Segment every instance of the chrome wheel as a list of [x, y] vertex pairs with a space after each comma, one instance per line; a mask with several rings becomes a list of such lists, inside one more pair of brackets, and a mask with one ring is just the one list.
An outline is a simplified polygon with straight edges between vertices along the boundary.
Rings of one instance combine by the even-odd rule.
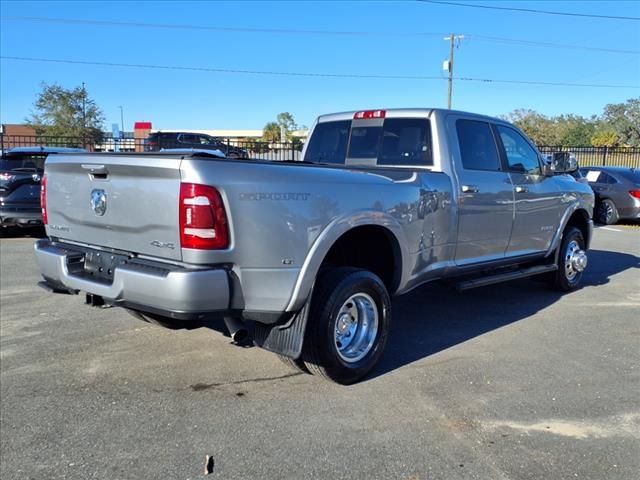
[[573, 281], [578, 274], [585, 270], [587, 263], [587, 256], [585, 251], [580, 248], [580, 246], [576, 240], [572, 240], [567, 246], [564, 265], [566, 278], [571, 282]]
[[378, 330], [378, 308], [372, 297], [364, 293], [358, 293], [351, 296], [344, 302], [337, 315], [335, 326], [335, 344], [338, 354], [343, 361], [350, 363], [358, 362], [368, 354], [375, 342]]

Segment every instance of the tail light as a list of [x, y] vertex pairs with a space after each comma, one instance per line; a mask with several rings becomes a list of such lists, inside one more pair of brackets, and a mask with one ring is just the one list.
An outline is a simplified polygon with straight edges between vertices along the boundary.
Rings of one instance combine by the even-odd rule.
[[640, 190], [632, 190], [628, 193], [633, 197], [637, 199], [640, 199]]
[[180, 204], [179, 219], [181, 242], [182, 248], [203, 249], [223, 249], [229, 247], [229, 236], [225, 209], [220, 194], [214, 187], [203, 185], [187, 183], [182, 183], [180, 189]]
[[40, 200], [41, 211], [42, 217], [42, 221], [44, 225], [48, 225], [47, 206], [46, 201], [47, 179], [46, 174], [44, 174], [41, 179]]

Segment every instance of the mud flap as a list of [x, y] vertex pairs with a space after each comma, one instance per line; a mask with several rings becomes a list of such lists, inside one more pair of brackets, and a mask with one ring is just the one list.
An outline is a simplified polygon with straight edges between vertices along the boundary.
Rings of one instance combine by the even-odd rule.
[[269, 325], [258, 322], [254, 323], [254, 334], [253, 341], [256, 346], [260, 347], [272, 352], [296, 359], [300, 357], [301, 355], [305, 332], [310, 306], [310, 296], [302, 309], [283, 325]]

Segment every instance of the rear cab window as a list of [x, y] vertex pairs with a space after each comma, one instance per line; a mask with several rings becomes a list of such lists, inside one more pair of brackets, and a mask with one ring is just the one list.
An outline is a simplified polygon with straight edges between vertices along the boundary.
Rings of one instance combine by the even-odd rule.
[[425, 118], [378, 118], [370, 121], [361, 119], [323, 122], [317, 124], [312, 134], [305, 156], [305, 161], [323, 163], [380, 166], [418, 166], [429, 167], [433, 166], [432, 142], [429, 120]]
[[317, 124], [312, 133], [306, 152], [304, 160], [310, 162], [337, 164], [344, 164], [351, 125], [351, 120], [341, 121], [322, 122]]

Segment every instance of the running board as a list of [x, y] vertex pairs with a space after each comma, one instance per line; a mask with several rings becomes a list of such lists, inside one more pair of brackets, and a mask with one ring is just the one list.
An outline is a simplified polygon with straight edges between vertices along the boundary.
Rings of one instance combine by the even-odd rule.
[[509, 272], [496, 274], [460, 282], [456, 284], [456, 288], [458, 291], [462, 291], [474, 288], [481, 287], [502, 282], [519, 279], [555, 271], [558, 269], [557, 264], [551, 264], [547, 265], [540, 265]]

